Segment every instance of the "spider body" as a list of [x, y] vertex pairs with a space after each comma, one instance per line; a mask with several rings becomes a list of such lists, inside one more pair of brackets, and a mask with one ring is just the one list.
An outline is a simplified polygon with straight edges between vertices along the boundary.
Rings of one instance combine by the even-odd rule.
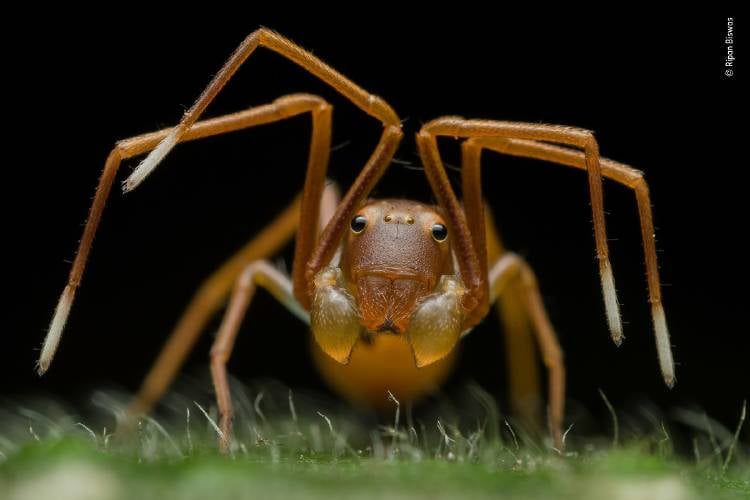
[[[211, 317], [226, 304], [226, 311], [211, 352], [211, 367], [222, 428], [221, 450], [228, 451], [231, 438], [232, 404], [226, 368], [238, 332], [257, 287], [264, 288], [311, 328], [315, 361], [325, 379], [348, 398], [383, 407], [388, 389], [404, 400], [416, 400], [447, 376], [460, 337], [481, 321], [495, 304], [505, 327], [510, 394], [514, 409], [527, 416], [535, 412], [540, 387], [536, 379], [537, 352], [548, 371], [548, 423], [556, 447], [562, 448], [565, 372], [562, 351], [546, 313], [534, 272], [522, 258], [504, 249], [482, 192], [481, 159], [483, 151], [537, 159], [584, 171], [588, 177], [596, 248], [607, 320], [613, 340], [620, 345], [622, 330], [604, 220], [602, 176], [632, 188], [638, 204], [655, 337], [662, 376], [669, 387], [674, 383], [674, 369], [658, 274], [650, 195], [641, 171], [601, 157], [592, 132], [575, 127], [442, 116], [423, 125], [416, 135], [419, 156], [437, 204], [432, 206], [406, 200], [369, 200], [368, 195], [389, 166], [403, 136], [400, 118], [387, 102], [363, 89], [311, 54], [275, 32], [262, 28], [246, 37], [177, 126], [118, 142], [106, 161], [69, 279], [57, 305], [39, 360], [40, 375], [48, 369], [60, 339], [118, 168], [124, 160], [149, 153], [122, 185], [125, 192], [135, 189], [178, 143], [255, 127], [308, 113], [312, 123], [307, 169], [302, 194], [258, 235], [209, 277], [195, 294], [129, 409], [131, 416], [148, 410], [161, 398]], [[199, 120], [204, 111], [248, 57], [260, 46], [275, 52], [323, 81], [384, 127], [379, 142], [351, 187], [342, 195], [326, 179], [331, 142], [332, 106], [321, 97], [307, 94], [287, 95], [267, 104], [215, 118]], [[439, 137], [463, 140], [461, 167], [462, 201], [455, 195], [438, 150]], [[291, 276], [286, 276], [267, 260], [294, 237], [296, 244]]]
[[[403, 334], [407, 332], [412, 313], [420, 302], [435, 289], [441, 276], [454, 274], [450, 244], [443, 219], [435, 209], [422, 204], [405, 200], [385, 200], [368, 203], [359, 210], [352, 221], [354, 227], [343, 240], [341, 266], [347, 288], [354, 291], [363, 325], [370, 332], [389, 332], [395, 334]], [[439, 239], [432, 232], [438, 233]]]
[[[448, 373], [453, 360], [453, 349], [463, 326], [459, 297], [460, 289], [448, 295], [455, 300], [447, 300], [440, 281], [445, 276], [455, 276], [449, 235], [439, 208], [407, 199], [368, 200], [356, 213], [342, 242], [339, 262], [321, 271], [316, 279], [315, 296], [311, 311], [314, 358], [321, 373], [330, 385], [349, 399], [380, 409], [389, 401], [382, 396], [390, 391], [403, 401], [414, 401], [439, 385]], [[333, 317], [331, 310], [342, 313]]]

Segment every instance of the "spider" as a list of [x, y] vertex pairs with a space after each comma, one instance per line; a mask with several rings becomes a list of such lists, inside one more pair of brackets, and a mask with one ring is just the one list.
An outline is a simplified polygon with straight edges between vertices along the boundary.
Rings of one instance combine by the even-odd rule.
[[[587, 171], [597, 254], [607, 320], [612, 339], [618, 346], [624, 338], [609, 255], [603, 207], [602, 175], [634, 190], [638, 206], [652, 315], [661, 372], [668, 387], [674, 384], [674, 365], [661, 295], [649, 190], [641, 171], [599, 156], [598, 145], [591, 131], [566, 126], [444, 117], [425, 123], [416, 135], [418, 152], [437, 205], [432, 206], [404, 199], [371, 199], [367, 197], [393, 159], [403, 135], [400, 118], [384, 99], [369, 93], [313, 55], [277, 33], [262, 27], [245, 38], [176, 127], [118, 141], [106, 161], [68, 281], [59, 300], [37, 364], [40, 375], [48, 370], [64, 329], [107, 199], [122, 161], [148, 153], [123, 184], [124, 193], [137, 188], [177, 143], [223, 134], [310, 113], [313, 122], [304, 190], [272, 223], [222, 266], [197, 291], [129, 407], [130, 416], [146, 412], [163, 396], [207, 322], [228, 300], [227, 309], [210, 353], [211, 371], [219, 409], [222, 452], [229, 449], [233, 411], [226, 369], [241, 322], [258, 286], [264, 288], [311, 328], [314, 359], [324, 379], [347, 398], [382, 407], [388, 390], [402, 400], [416, 400], [445, 378], [452, 364], [457, 343], [497, 305], [505, 327], [509, 352], [510, 396], [515, 408], [523, 408], [524, 398], [540, 389], [529, 386], [529, 372], [534, 365], [533, 338], [548, 372], [548, 425], [555, 446], [561, 450], [565, 383], [563, 353], [547, 315], [532, 268], [519, 256], [504, 249], [485, 204], [481, 183], [481, 155], [484, 150], [542, 160]], [[332, 106], [320, 97], [308, 94], [287, 95], [270, 103], [199, 122], [201, 115], [247, 58], [260, 46], [287, 58], [327, 84], [383, 125], [382, 137], [354, 182], [343, 196], [326, 178], [331, 142]], [[464, 200], [460, 203], [450, 183], [437, 144], [438, 137], [462, 139], [461, 179]], [[294, 236], [296, 242], [291, 276], [287, 276], [266, 260]]]

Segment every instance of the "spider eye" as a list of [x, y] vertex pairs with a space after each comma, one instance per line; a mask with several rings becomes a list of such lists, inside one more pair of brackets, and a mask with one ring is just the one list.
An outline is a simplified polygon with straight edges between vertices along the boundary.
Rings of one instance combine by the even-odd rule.
[[365, 228], [367, 220], [363, 215], [356, 215], [352, 220], [350, 224], [351, 228], [354, 233], [361, 233]]
[[439, 223], [437, 223], [432, 226], [432, 234], [434, 239], [439, 242], [446, 240], [448, 233], [446, 226]]

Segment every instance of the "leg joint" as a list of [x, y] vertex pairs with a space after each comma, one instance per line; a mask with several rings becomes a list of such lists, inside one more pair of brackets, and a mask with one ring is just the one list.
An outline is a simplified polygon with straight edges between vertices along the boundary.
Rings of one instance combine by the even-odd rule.
[[593, 132], [588, 130], [583, 130], [581, 131], [584, 135], [585, 139], [583, 147], [586, 152], [596, 152], [598, 155], [598, 143], [595, 137]]
[[223, 365], [227, 364], [231, 352], [231, 348], [223, 345], [214, 345], [210, 351], [209, 359], [211, 360], [211, 364], [217, 363]]
[[237, 281], [237, 288], [246, 288], [252, 286], [255, 282], [259, 273], [261, 273], [267, 265], [266, 261], [260, 260], [256, 260], [245, 266]]

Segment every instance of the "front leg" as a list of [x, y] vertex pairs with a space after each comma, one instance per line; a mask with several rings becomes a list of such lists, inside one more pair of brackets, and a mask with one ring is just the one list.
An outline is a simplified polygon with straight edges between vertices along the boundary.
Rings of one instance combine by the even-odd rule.
[[291, 280], [267, 261], [255, 261], [247, 266], [237, 280], [230, 302], [220, 327], [218, 335], [211, 349], [211, 370], [219, 411], [221, 436], [219, 441], [220, 451], [224, 454], [228, 453], [231, 440], [231, 431], [233, 408], [227, 376], [226, 366], [232, 352], [239, 328], [258, 285], [264, 288], [299, 318], [309, 324], [309, 315], [299, 304], [293, 296]]
[[[478, 169], [474, 179], [467, 179], [467, 173], [463, 172], [464, 184], [471, 190], [464, 193], [466, 206], [465, 211], [458, 201], [448, 179], [437, 145], [437, 137], [472, 138], [509, 138], [563, 144], [581, 149], [588, 176], [596, 246], [606, 313], [611, 333], [614, 339], [622, 338], [622, 327], [613, 276], [610, 263], [604, 216], [601, 171], [598, 145], [591, 131], [572, 127], [516, 122], [481, 120], [468, 120], [457, 117], [444, 117], [426, 123], [417, 135], [417, 143], [429, 182], [440, 205], [446, 213], [447, 222], [453, 233], [460, 272], [468, 290], [464, 303], [469, 310], [468, 321], [470, 325], [477, 324], [486, 314], [489, 308], [483, 246], [481, 240], [484, 232], [478, 226], [484, 223], [480, 215], [482, 199]], [[474, 163], [478, 162], [478, 154], [473, 154]]]

